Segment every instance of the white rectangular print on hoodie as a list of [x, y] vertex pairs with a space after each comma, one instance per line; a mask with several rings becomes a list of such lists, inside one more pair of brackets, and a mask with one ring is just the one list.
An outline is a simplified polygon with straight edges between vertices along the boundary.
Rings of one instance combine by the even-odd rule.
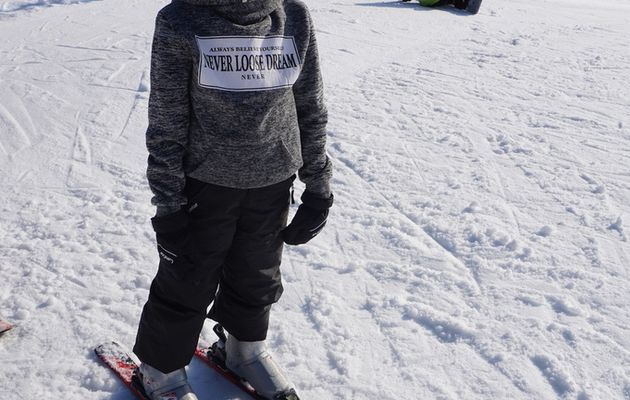
[[294, 39], [290, 36], [218, 36], [208, 37], [196, 36], [197, 45], [200, 53], [198, 84], [202, 87], [230, 91], [251, 91], [268, 90], [292, 86], [298, 79], [301, 69], [301, 62]]

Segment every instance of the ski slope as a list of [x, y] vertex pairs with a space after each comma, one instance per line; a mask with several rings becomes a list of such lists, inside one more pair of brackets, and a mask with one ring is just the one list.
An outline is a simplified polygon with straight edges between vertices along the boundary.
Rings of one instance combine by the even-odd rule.
[[[286, 248], [283, 266], [285, 293], [272, 315], [269, 341], [275, 355], [297, 385], [302, 399], [481, 399], [630, 400], [630, 45], [630, 0], [545, 0], [534, 2], [487, 0], [476, 17], [453, 10], [420, 8], [417, 4], [372, 0], [307, 0], [316, 24], [330, 114], [328, 149], [336, 170], [333, 185], [336, 201], [325, 231], [307, 246]], [[0, 399], [129, 400], [133, 397], [94, 357], [92, 347], [111, 338], [132, 346], [139, 315], [158, 263], [149, 219], [153, 214], [145, 173], [144, 131], [146, 126], [150, 48], [155, 14], [167, 1], [133, 0], [63, 1], [45, 0], [0, 0], [0, 316], [17, 325], [0, 339]], [[216, 380], [206, 367], [194, 361], [188, 372], [202, 399], [237, 399], [238, 393]], [[202, 332], [205, 340], [213, 340], [210, 321]]]

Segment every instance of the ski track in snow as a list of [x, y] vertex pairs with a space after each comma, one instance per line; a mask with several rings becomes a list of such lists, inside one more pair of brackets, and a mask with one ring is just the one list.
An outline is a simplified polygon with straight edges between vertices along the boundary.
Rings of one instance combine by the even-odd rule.
[[100, 1], [98, 0], [0, 0], [0, 14], [4, 13], [8, 14], [36, 9], [54, 5], [65, 5], [83, 3], [94, 1]]
[[[283, 268], [286, 292], [272, 315], [269, 340], [276, 358], [286, 367], [304, 399], [630, 399], [629, 252], [626, 224], [630, 216], [630, 107], [628, 35], [630, 1], [604, 1], [596, 7], [581, 0], [522, 4], [506, 0], [488, 1], [474, 18], [458, 11], [423, 9], [412, 3], [324, 1], [309, 2], [317, 30], [330, 113], [329, 152], [335, 166], [334, 187], [336, 202], [324, 233], [307, 246], [287, 248]], [[0, 398], [131, 399], [131, 394], [92, 356], [91, 347], [112, 337], [130, 346], [157, 262], [149, 219], [153, 211], [144, 173], [149, 54], [155, 12], [166, 2], [139, 1], [0, 1], [0, 183], [4, 196], [0, 213], [0, 316], [18, 325], [0, 341]], [[190, 367], [192, 383], [207, 396], [215, 385], [197, 362]], [[208, 322], [202, 334], [207, 341], [214, 339]], [[212, 398], [235, 398], [228, 390]], [[54, 7], [41, 7], [55, 3], [84, 3]]]

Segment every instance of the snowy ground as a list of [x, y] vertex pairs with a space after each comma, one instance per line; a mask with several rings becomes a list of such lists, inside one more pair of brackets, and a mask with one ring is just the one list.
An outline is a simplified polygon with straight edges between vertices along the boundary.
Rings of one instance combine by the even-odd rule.
[[[327, 229], [310, 245], [286, 250], [284, 268], [286, 293], [274, 311], [270, 341], [277, 358], [286, 366], [305, 399], [630, 399], [630, 110], [630, 0], [550, 0], [534, 2], [487, 0], [478, 16], [387, 1], [308, 0], [318, 29], [330, 111], [330, 153], [336, 166], [334, 189], [337, 201]], [[154, 14], [166, 1], [135, 0], [115, 1], [0, 0], [0, 316], [16, 323], [17, 328], [0, 339], [0, 399], [132, 399], [131, 394], [91, 355], [92, 346], [113, 337], [130, 346], [157, 262], [149, 219], [153, 212], [144, 175], [148, 64]], [[213, 391], [214, 382], [206, 368], [194, 363], [189, 371], [206, 399], [236, 398], [228, 388]], [[208, 323], [203, 337], [213, 337]]]

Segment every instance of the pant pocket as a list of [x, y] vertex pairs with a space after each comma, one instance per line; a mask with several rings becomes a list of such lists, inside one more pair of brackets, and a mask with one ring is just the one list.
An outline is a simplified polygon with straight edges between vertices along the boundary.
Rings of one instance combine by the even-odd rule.
[[192, 239], [190, 234], [181, 232], [173, 234], [156, 233], [158, 255], [160, 259], [159, 266], [160, 270], [170, 275], [175, 279], [180, 280], [195, 280], [197, 274], [195, 273], [197, 266], [194, 260], [194, 252], [192, 244]]

